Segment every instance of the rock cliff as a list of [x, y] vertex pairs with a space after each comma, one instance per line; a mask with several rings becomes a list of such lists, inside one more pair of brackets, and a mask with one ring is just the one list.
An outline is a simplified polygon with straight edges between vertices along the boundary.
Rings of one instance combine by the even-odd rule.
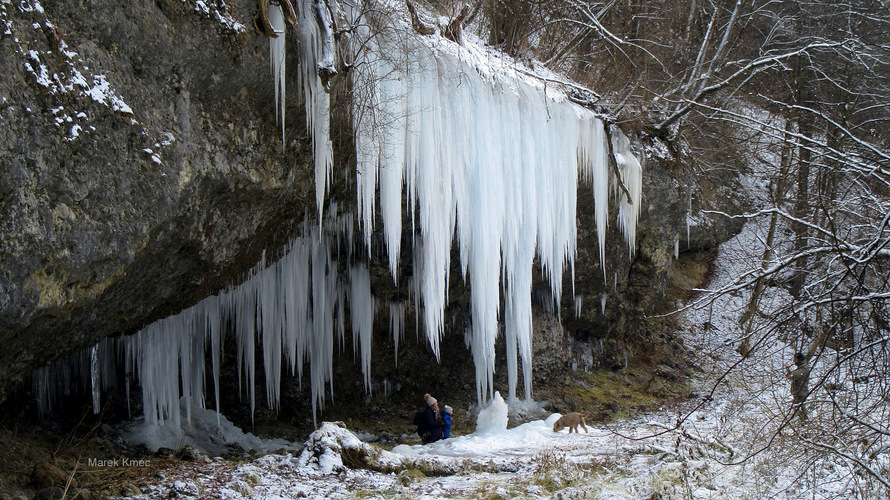
[[[277, 125], [267, 39], [254, 28], [255, 1], [214, 2], [171, 0], [116, 2], [110, 0], [0, 1], [0, 203], [0, 401], [35, 369], [88, 347], [107, 336], [133, 333], [151, 322], [174, 313], [239, 280], [268, 253], [271, 257], [296, 234], [305, 215], [316, 212], [311, 147], [297, 91], [288, 94], [284, 143]], [[733, 233], [734, 225], [702, 218], [687, 235], [688, 186], [684, 185], [684, 172], [669, 155], [656, 154], [659, 145], [639, 138], [635, 146], [645, 160], [643, 208], [633, 260], [624, 245], [608, 246], [605, 281], [598, 254], [589, 186], [579, 189], [579, 249], [573, 276], [567, 273], [560, 315], [569, 335], [628, 344], [646, 328], [638, 319], [655, 310], [667, 293], [678, 238], [681, 250], [706, 250]], [[543, 379], [571, 356], [561, 350], [539, 349]], [[385, 262], [372, 269], [372, 287], [381, 294], [393, 287]], [[450, 296], [452, 310], [466, 310], [467, 293], [455, 278]], [[329, 198], [354, 205], [348, 182], [339, 181]], [[338, 156], [335, 179], [350, 179], [348, 154]], [[471, 372], [471, 356], [445, 355]], [[730, 196], [701, 201], [697, 209], [719, 202], [737, 204]], [[614, 223], [608, 233], [612, 241], [622, 241]], [[577, 316], [571, 290], [582, 299]]]

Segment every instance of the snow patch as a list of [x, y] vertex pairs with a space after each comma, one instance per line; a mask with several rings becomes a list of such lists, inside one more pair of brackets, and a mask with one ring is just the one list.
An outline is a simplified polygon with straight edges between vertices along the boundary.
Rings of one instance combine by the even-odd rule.
[[[53, 50], [45, 50], [25, 49], [16, 36], [17, 54], [21, 55], [25, 72], [30, 74], [36, 84], [44, 87], [50, 95], [74, 95], [83, 96], [116, 112], [132, 118], [134, 112], [103, 74], [94, 74], [75, 51], [70, 50], [65, 40], [58, 40], [58, 46]], [[71, 141], [79, 138], [84, 132], [94, 130], [87, 122], [88, 116], [81, 111], [71, 115], [57, 116], [55, 120], [57, 127], [64, 123], [71, 123], [71, 126], [64, 127], [64, 140]], [[35, 16], [43, 16], [42, 21], [24, 25], [24, 29], [31, 29], [39, 32], [41, 37], [45, 36], [44, 31], [57, 29], [47, 18], [39, 2], [23, 0], [17, 4], [20, 11]], [[8, 13], [4, 2], [0, 11], [3, 16], [2, 22], [5, 26], [5, 35], [13, 35], [13, 23], [5, 17]], [[53, 64], [46, 64], [47, 59]], [[58, 72], [49, 68], [57, 68]]]
[[[213, 3], [217, 5], [210, 6], [203, 0], [195, 0], [194, 11], [204, 14], [208, 18], [216, 20], [229, 30], [241, 33], [246, 33], [247, 29], [245, 25], [239, 22], [233, 18], [225, 2], [221, 0]], [[187, 0], [181, 0], [184, 2]]]

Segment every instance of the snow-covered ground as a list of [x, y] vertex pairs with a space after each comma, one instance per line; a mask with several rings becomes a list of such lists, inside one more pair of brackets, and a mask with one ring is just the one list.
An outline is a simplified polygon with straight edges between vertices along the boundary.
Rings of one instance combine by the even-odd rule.
[[[862, 478], [840, 461], [797, 445], [808, 430], [795, 422], [785, 425], [790, 397], [782, 366], [795, 349], [782, 343], [764, 347], [724, 376], [727, 369], [742, 359], [735, 350], [739, 340], [738, 314], [747, 304], [747, 295], [730, 293], [710, 307], [685, 312], [688, 323], [686, 342], [701, 369], [696, 380], [701, 397], [645, 416], [609, 425], [588, 425], [588, 433], [553, 432], [552, 425], [559, 414], [506, 429], [508, 407], [498, 395], [479, 415], [476, 433], [426, 445], [398, 445], [388, 452], [362, 442], [349, 430], [327, 422], [307, 440], [303, 453], [282, 450], [245, 463], [213, 458], [183, 464], [160, 475], [137, 498], [167, 498], [170, 494], [227, 498], [592, 498], [615, 499], [673, 498], [873, 498]], [[718, 289], [758, 253], [757, 235], [764, 229], [751, 222], [738, 237], [722, 246], [718, 254], [712, 286]], [[377, 472], [355, 466], [356, 456], [372, 455]], [[281, 442], [268, 448], [282, 448]]]

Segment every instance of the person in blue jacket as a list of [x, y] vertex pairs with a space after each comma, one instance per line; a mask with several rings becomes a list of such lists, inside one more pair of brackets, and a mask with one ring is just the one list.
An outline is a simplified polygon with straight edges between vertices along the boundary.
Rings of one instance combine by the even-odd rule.
[[442, 416], [443, 424], [443, 439], [449, 439], [451, 430], [452, 422], [452, 416], [453, 410], [450, 406], [446, 405], [443, 410]]
[[417, 433], [420, 437], [423, 444], [428, 444], [443, 439], [444, 435], [443, 430], [444, 423], [440, 412], [438, 406], [437, 400], [429, 394], [425, 394], [424, 397], [427, 407], [422, 411], [417, 413], [414, 418], [413, 422], [417, 427]]

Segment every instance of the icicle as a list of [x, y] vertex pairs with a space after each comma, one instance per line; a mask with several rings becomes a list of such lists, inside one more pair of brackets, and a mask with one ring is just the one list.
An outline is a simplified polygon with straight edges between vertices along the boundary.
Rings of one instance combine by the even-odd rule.
[[[518, 376], [517, 372], [518, 368], [516, 361], [518, 354], [518, 343], [516, 330], [508, 327], [505, 331], [507, 358], [515, 361], [508, 363], [508, 402], [514, 402], [517, 400], [516, 395], [516, 388]], [[509, 299], [507, 299], [509, 304]]]
[[575, 310], [575, 318], [580, 318], [582, 310], [583, 300], [583, 296], [579, 295], [577, 296], [576, 296], [574, 300]]
[[674, 259], [678, 259], [679, 257], [679, 235], [678, 235], [674, 243]]
[[369, 272], [366, 266], [352, 267], [350, 274], [350, 298], [353, 338], [358, 337], [361, 350], [361, 363], [366, 392], [371, 393], [370, 371], [371, 367], [371, 353], [375, 302], [371, 293]]
[[246, 390], [250, 401], [251, 415], [252, 420], [255, 413], [255, 349], [256, 333], [257, 299], [256, 291], [257, 281], [255, 275], [251, 275], [244, 283], [229, 293], [227, 297], [230, 302], [230, 312], [236, 333], [238, 368], [239, 392], [240, 394], [242, 375], [246, 380]]
[[[284, 310], [281, 300], [284, 294], [280, 293], [281, 287], [281, 260], [275, 264], [265, 269], [258, 274], [259, 291], [258, 314], [261, 319], [262, 331], [263, 353], [267, 398], [270, 408], [277, 411], [279, 407], [280, 395], [282, 340], [282, 322]], [[265, 261], [265, 254], [261, 260]]]
[[127, 404], [128, 415], [128, 419], [132, 419], [131, 401], [130, 403], [131, 396], [130, 385], [130, 381], [129, 376], [125, 376], [125, 392]]
[[625, 236], [628, 245], [630, 259], [634, 256], [636, 248], [636, 226], [640, 216], [642, 187], [642, 167], [630, 149], [630, 140], [614, 125], [611, 130], [612, 136], [613, 148], [621, 176], [621, 180], [631, 197], [629, 201], [627, 195], [622, 191], [619, 197], [619, 210], [618, 217], [619, 225]]
[[206, 319], [207, 325], [207, 335], [210, 340], [210, 345], [213, 375], [215, 407], [217, 414], [217, 424], [221, 426], [220, 417], [220, 374], [221, 366], [220, 358], [223, 347], [222, 343], [223, 335], [221, 328], [222, 319], [221, 304], [222, 299], [221, 296], [214, 296], [207, 299]]
[[390, 302], [389, 306], [390, 324], [390, 329], [394, 345], [394, 354], [395, 366], [398, 367], [398, 356], [399, 342], [403, 339], [404, 335], [405, 324], [406, 306], [404, 302]]
[[690, 190], [688, 200], [689, 198], [688, 210], [686, 216], [686, 221], [687, 243], [687, 251], [691, 246], [691, 236], [692, 214], [692, 194]]
[[313, 411], [313, 423], [317, 425], [317, 408], [323, 407], [325, 383], [332, 379], [333, 350], [333, 319], [331, 313], [335, 308], [338, 294], [335, 274], [329, 274], [330, 257], [326, 246], [321, 243], [320, 234], [312, 239], [311, 285], [313, 301], [312, 317], [309, 324], [309, 329], [312, 333], [309, 352], [310, 358], [311, 375], [310, 380]]
[[330, 137], [330, 97], [319, 73], [324, 72], [330, 73], [333, 69], [333, 51], [330, 45], [330, 18], [326, 8], [317, 1], [296, 2], [297, 26], [297, 35], [300, 47], [300, 66], [298, 86], [301, 88], [306, 110], [307, 127], [311, 132], [315, 162], [315, 183], [319, 226], [322, 222], [323, 206], [333, 164], [333, 149]]
[[91, 381], [92, 399], [93, 413], [98, 414], [100, 410], [100, 387], [99, 372], [98, 349], [98, 345], [94, 345], [90, 350], [90, 369]]
[[605, 291], [602, 293], [601, 300], [601, 314], [605, 315], [605, 312], [607, 300], [607, 295]]
[[[192, 366], [191, 362], [195, 353], [192, 352], [192, 340], [185, 330], [189, 327], [192, 319], [194, 308], [190, 308], [176, 316], [169, 318], [175, 330], [174, 335], [179, 337], [177, 342], [179, 365], [179, 374], [181, 381], [181, 395], [184, 399], [186, 406], [186, 418], [189, 425], [191, 425], [192, 391], [193, 386], [192, 381]], [[165, 375], [169, 378], [175, 378], [169, 373]], [[179, 401], [175, 402], [178, 406]]]
[[274, 87], [276, 119], [281, 121], [282, 146], [285, 142], [285, 96], [286, 92], [285, 77], [285, 65], [286, 28], [282, 7], [276, 3], [270, 3], [268, 10], [268, 17], [270, 24], [278, 37], [269, 39], [270, 45], [270, 65], [274, 80]]
[[595, 208], [594, 210], [599, 248], [600, 263], [603, 270], [604, 281], [606, 278], [605, 239], [608, 222], [608, 204], [609, 182], [608, 153], [604, 124], [600, 119], [588, 118], [580, 128], [579, 148], [582, 171], [587, 181], [592, 183]]

